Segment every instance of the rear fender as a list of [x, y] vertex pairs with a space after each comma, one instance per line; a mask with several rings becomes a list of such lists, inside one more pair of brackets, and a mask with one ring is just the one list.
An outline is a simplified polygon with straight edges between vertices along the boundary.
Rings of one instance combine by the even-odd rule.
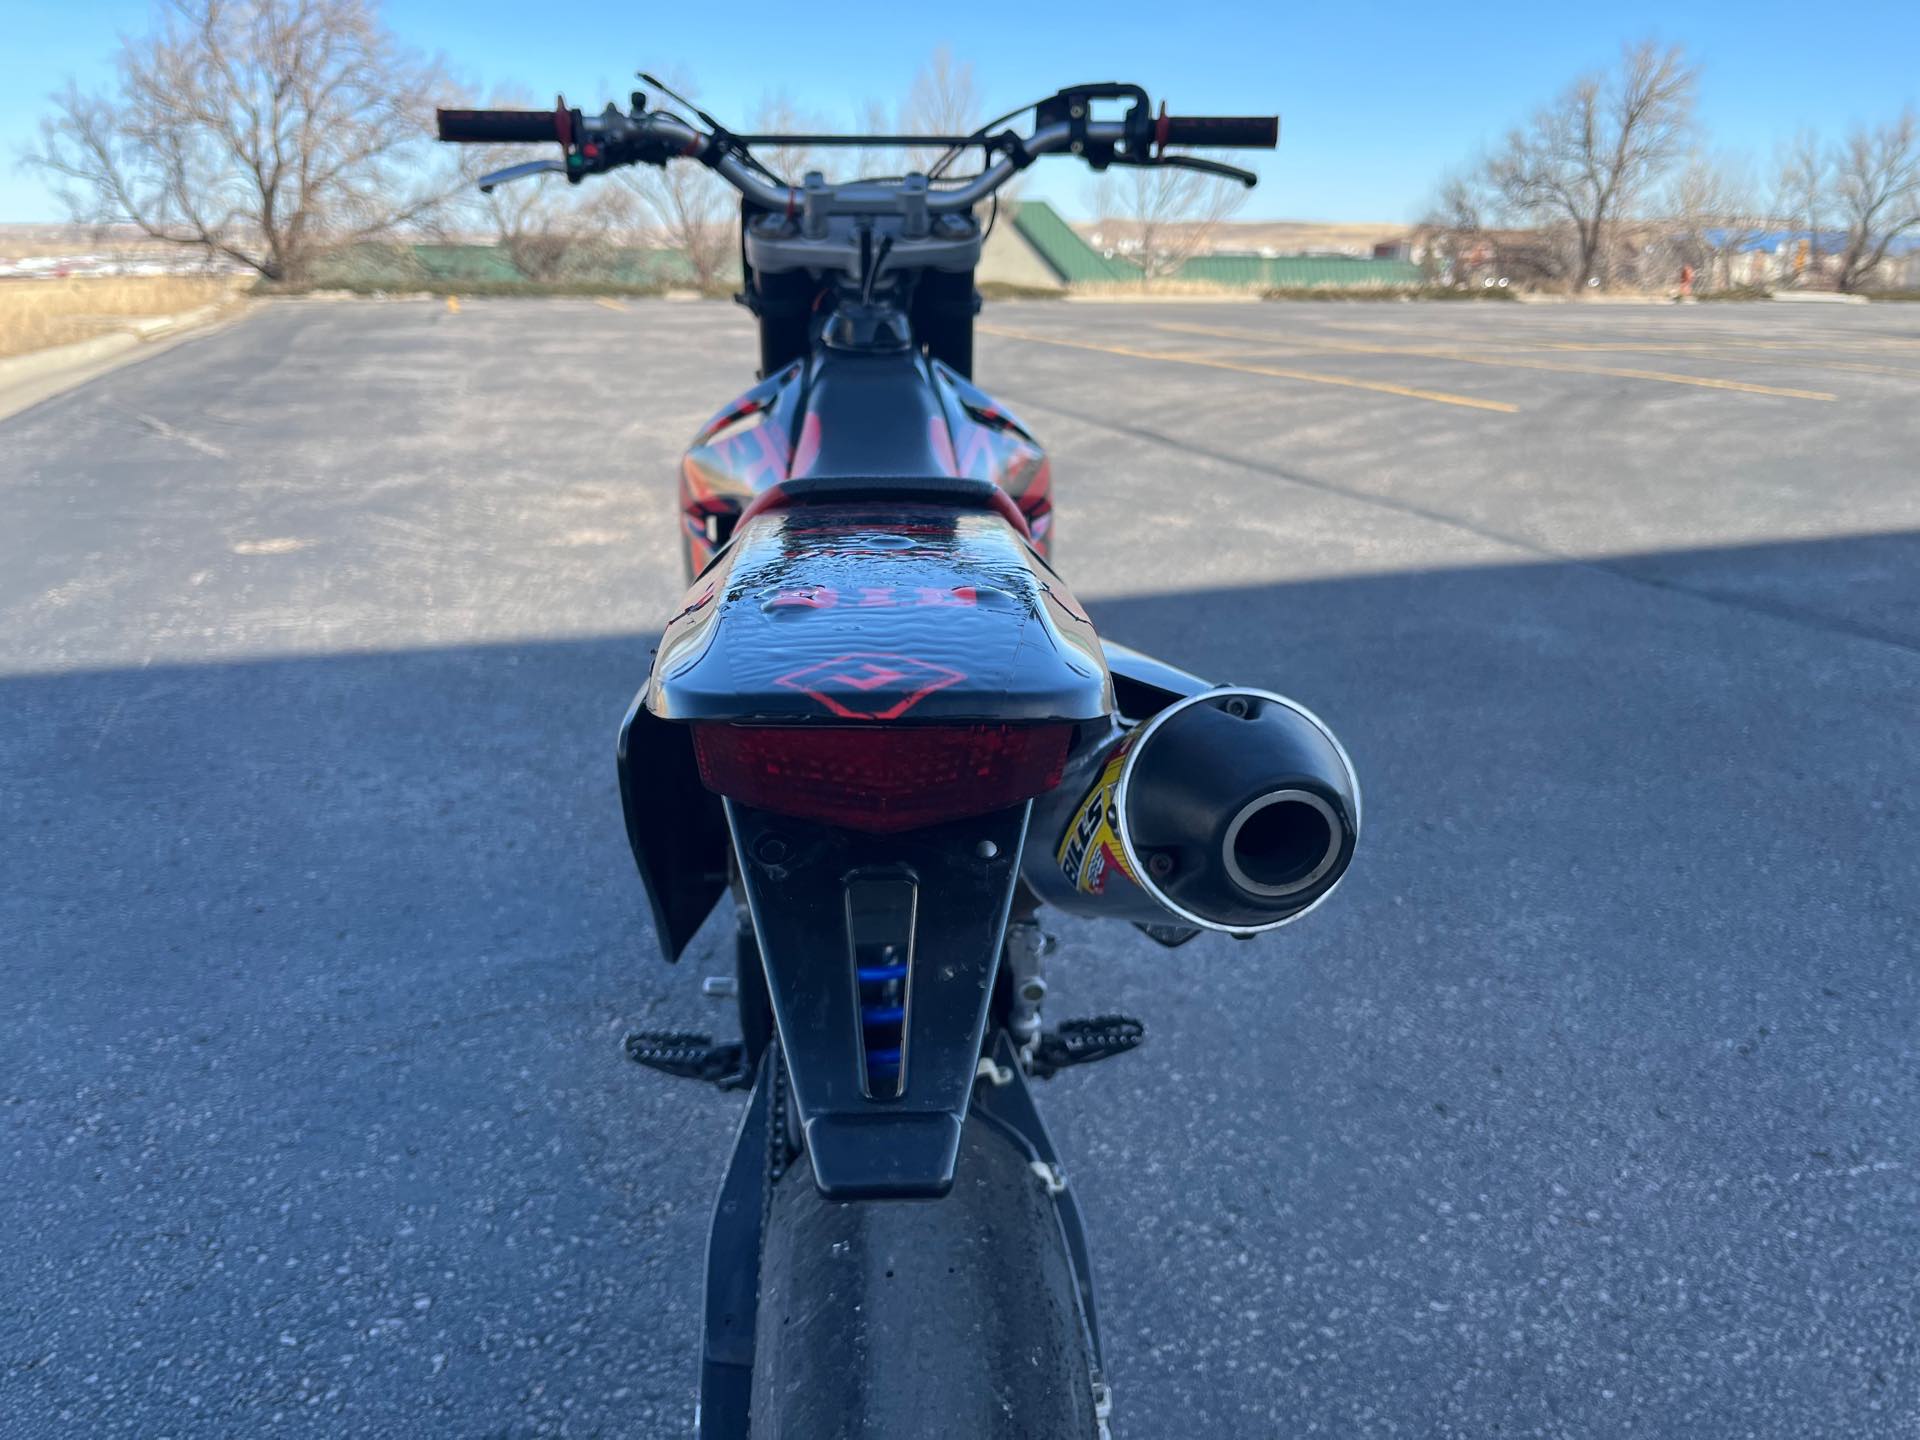
[[[726, 809], [814, 1178], [823, 1195], [836, 1199], [938, 1197], [952, 1188], [962, 1125], [972, 1092], [1032, 802], [978, 817], [887, 835], [874, 835], [772, 814], [728, 800]], [[899, 1051], [896, 1093], [875, 1093], [865, 1045], [854, 926], [856, 888], [875, 883], [912, 890], [904, 933], [888, 937], [907, 968], [895, 1021]]]

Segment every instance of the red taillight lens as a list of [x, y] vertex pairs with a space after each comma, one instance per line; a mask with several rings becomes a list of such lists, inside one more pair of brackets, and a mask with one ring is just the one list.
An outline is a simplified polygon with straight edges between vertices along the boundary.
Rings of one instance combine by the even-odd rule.
[[692, 727], [701, 780], [711, 790], [756, 808], [870, 832], [894, 832], [988, 813], [1042, 794], [1059, 783], [1074, 729], [1072, 724], [995, 724], [892, 726], [758, 726], [705, 722]]

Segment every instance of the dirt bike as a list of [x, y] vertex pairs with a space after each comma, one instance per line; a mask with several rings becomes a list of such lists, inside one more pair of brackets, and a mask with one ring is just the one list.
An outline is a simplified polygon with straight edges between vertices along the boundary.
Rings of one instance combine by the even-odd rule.
[[[1049, 459], [1026, 425], [971, 382], [983, 205], [1040, 156], [1067, 153], [1093, 167], [1188, 167], [1253, 185], [1252, 173], [1167, 147], [1273, 147], [1277, 119], [1171, 117], [1134, 84], [1075, 85], [1036, 104], [1029, 133], [1003, 127], [1024, 109], [963, 136], [735, 135], [692, 106], [545, 112], [440, 110], [440, 139], [479, 144], [558, 142], [562, 154], [487, 175], [483, 187], [551, 171], [572, 182], [625, 165], [704, 164], [741, 193], [741, 298], [759, 322], [760, 381], [702, 425], [680, 468], [681, 537], [691, 588], [665, 623], [649, 675], [618, 733], [618, 774], [625, 819], [662, 950], [673, 961], [729, 892], [737, 918], [738, 1042], [652, 1032], [627, 1037], [627, 1054], [653, 1069], [750, 1092], [710, 1227], [697, 1428], [703, 1440], [838, 1436], [1091, 1437], [1107, 1435], [1112, 1402], [1080, 1209], [1033, 1099], [1031, 1082], [1138, 1046], [1141, 1023], [1113, 1014], [1048, 1026], [1041, 907], [1128, 921], [1169, 947], [1208, 930], [1248, 936], [1292, 922], [1326, 899], [1350, 866], [1362, 816], [1355, 772], [1332, 731], [1304, 707], [1267, 689], [1215, 685], [1100, 637], [1050, 560], [1054, 523]], [[754, 145], [949, 146], [927, 173], [839, 182], [772, 175]], [[978, 174], [945, 179], [954, 158], [978, 150]]]

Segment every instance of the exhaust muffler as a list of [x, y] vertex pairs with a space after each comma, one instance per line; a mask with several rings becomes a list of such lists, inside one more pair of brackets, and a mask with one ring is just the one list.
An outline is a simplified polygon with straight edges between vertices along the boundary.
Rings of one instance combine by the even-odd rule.
[[1300, 704], [1268, 691], [1222, 686], [1179, 698], [1135, 727], [1091, 750], [1055, 791], [1037, 801], [1022, 873], [1040, 898], [1070, 913], [1126, 919], [1155, 929], [1204, 929], [1246, 935], [1276, 928], [1312, 909], [1336, 887], [1351, 862], [1360, 827], [1361, 805], [1358, 781], [1344, 749], [1325, 724]]

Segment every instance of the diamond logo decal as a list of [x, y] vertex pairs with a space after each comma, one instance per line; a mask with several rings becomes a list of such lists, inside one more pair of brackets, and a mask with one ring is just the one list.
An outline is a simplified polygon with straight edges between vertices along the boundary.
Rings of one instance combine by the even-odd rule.
[[845, 719], [886, 721], [899, 718], [928, 695], [966, 679], [960, 670], [907, 656], [887, 653], [853, 652], [810, 665], [778, 678], [775, 684], [806, 694], [835, 715]]

